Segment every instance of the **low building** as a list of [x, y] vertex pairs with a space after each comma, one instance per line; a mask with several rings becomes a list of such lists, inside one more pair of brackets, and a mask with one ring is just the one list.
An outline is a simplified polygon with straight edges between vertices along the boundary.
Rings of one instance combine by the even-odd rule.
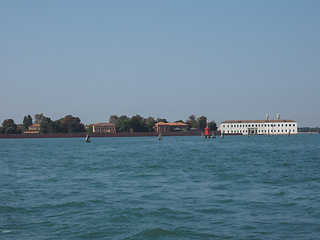
[[91, 124], [88, 126], [92, 126], [92, 131], [95, 133], [116, 133], [116, 131], [115, 124], [109, 123], [100, 123], [96, 124]]
[[181, 131], [186, 128], [188, 127], [188, 125], [184, 123], [179, 122], [169, 123], [160, 122], [155, 124], [154, 128], [156, 132], [160, 132], [177, 131]]
[[24, 131], [25, 134], [36, 134], [40, 132], [40, 124], [38, 123], [36, 123], [34, 124], [28, 127], [30, 128], [28, 130], [30, 131]]
[[266, 116], [266, 120], [231, 120], [225, 121], [221, 123], [219, 129], [222, 132], [220, 133], [229, 134], [256, 135], [272, 135], [297, 134], [298, 132], [297, 122], [292, 120], [288, 120], [280, 119], [280, 114], [277, 115], [277, 119], [269, 120], [268, 113]]

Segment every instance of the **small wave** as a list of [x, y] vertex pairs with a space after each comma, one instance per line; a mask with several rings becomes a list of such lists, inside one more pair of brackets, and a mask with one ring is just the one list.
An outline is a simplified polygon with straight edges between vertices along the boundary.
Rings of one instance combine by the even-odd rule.
[[145, 230], [139, 233], [134, 236], [132, 236], [132, 239], [141, 238], [145, 238], [145, 237], [153, 239], [161, 237], [177, 237], [181, 235], [177, 233], [178, 232], [163, 229], [161, 228], [155, 228], [151, 229]]
[[2, 230], [1, 232], [5, 234], [7, 233], [11, 233], [11, 231], [9, 230]]

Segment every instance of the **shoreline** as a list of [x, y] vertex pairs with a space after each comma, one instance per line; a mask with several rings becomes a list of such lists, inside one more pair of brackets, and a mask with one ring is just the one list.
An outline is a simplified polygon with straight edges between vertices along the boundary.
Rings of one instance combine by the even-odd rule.
[[[47, 133], [43, 134], [39, 133], [41, 134], [0, 134], [0, 139], [13, 139], [34, 138], [85, 138], [87, 134], [88, 133], [61, 133], [51, 134]], [[89, 134], [91, 138], [98, 137], [158, 137], [160, 133], [154, 132], [135, 132], [131, 133], [126, 132], [122, 133], [91, 133]], [[183, 131], [179, 132], [164, 132], [160, 134], [163, 136], [201, 136], [202, 131]], [[220, 135], [220, 131], [215, 131], [215, 135]]]
[[[43, 134], [40, 133], [36, 134], [0, 134], [0, 139], [19, 139], [42, 138], [85, 138], [87, 134], [88, 133], [59, 133], [53, 134], [47, 133]], [[125, 132], [121, 133], [91, 133], [89, 134], [91, 138], [98, 137], [158, 137], [160, 133], [154, 132]], [[180, 132], [164, 132], [160, 134], [164, 137], [169, 136], [198, 136], [200, 137], [203, 132], [201, 131], [182, 131]], [[224, 136], [231, 135], [241, 135], [243, 134], [235, 133], [225, 133]], [[214, 131], [215, 136], [220, 136], [222, 132], [218, 131]], [[298, 132], [298, 134], [310, 134], [310, 132]], [[318, 132], [311, 132], [311, 134], [318, 134]]]

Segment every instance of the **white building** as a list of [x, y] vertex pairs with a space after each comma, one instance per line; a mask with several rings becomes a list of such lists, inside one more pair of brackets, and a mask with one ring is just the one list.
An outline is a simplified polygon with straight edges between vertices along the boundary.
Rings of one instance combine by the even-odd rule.
[[292, 120], [286, 120], [280, 119], [280, 114], [277, 115], [277, 119], [273, 120], [269, 120], [268, 113], [266, 116], [266, 120], [237, 120], [225, 121], [221, 123], [219, 129], [222, 133], [227, 134], [231, 134], [254, 135], [280, 135], [297, 134], [298, 132], [297, 122]]

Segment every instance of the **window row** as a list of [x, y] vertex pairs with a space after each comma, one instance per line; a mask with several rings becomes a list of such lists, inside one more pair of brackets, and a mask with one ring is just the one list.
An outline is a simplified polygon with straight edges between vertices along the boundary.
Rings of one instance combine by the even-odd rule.
[[279, 126], [283, 127], [285, 126], [285, 127], [289, 126], [290, 128], [291, 126], [295, 127], [295, 124], [245, 124], [241, 125], [223, 125], [223, 127], [231, 127], [229, 126], [234, 127], [281, 127]]
[[[278, 133], [276, 132], [280, 133], [280, 132], [282, 133], [287, 132], [285, 133], [290, 132], [295, 132], [294, 130], [290, 130], [284, 129], [286, 130], [281, 129], [283, 130], [259, 130], [256, 132], [261, 133]], [[233, 130], [229, 131], [229, 130], [227, 131], [222, 131], [225, 133], [248, 133], [248, 130]]]

